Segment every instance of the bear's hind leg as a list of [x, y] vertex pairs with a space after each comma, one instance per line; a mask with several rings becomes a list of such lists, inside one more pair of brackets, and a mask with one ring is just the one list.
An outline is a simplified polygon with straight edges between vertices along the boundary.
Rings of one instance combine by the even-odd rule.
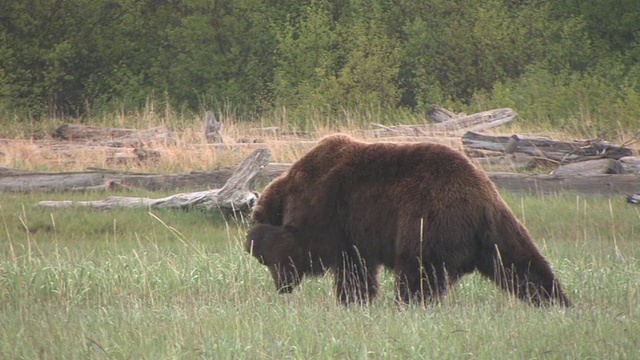
[[531, 243], [531, 248], [527, 249], [526, 253], [515, 254], [509, 246], [500, 248], [496, 245], [493, 251], [487, 251], [485, 257], [479, 261], [477, 268], [480, 272], [492, 280], [500, 287], [514, 294], [519, 298], [536, 306], [549, 305], [555, 304], [568, 307], [572, 305], [570, 301], [563, 291], [550, 266], [536, 248]]

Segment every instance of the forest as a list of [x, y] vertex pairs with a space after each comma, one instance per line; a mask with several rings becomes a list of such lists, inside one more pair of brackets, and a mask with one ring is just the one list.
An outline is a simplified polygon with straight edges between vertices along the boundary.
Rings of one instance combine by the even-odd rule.
[[640, 5], [637, 0], [368, 0], [36, 0], [32, 1], [0, 0], [0, 117], [33, 120], [54, 116], [88, 117], [104, 112], [137, 110], [152, 99], [159, 107], [168, 106], [190, 112], [225, 109], [238, 115], [269, 114], [285, 109], [293, 118], [303, 118], [312, 112], [330, 116], [346, 111], [374, 111], [381, 114], [423, 113], [434, 103], [459, 111], [483, 110], [494, 107], [513, 107], [524, 120], [561, 127], [576, 122], [603, 130], [635, 129], [640, 117]]

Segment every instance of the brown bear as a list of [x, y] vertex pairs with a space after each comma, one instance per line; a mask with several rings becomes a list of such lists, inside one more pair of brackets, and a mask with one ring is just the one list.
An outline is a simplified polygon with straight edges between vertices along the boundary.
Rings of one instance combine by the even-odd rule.
[[305, 275], [318, 275], [328, 270], [333, 273], [338, 300], [344, 304], [369, 302], [377, 293], [377, 274], [381, 265], [393, 270], [396, 282], [396, 299], [401, 303], [433, 301], [444, 295], [446, 289], [462, 276], [476, 270], [520, 298], [536, 305], [552, 304], [571, 305], [548, 263], [533, 243], [527, 230], [515, 217], [485, 173], [477, 168], [461, 153], [447, 146], [432, 143], [404, 144], [381, 143], [369, 144], [355, 140], [345, 135], [334, 135], [325, 138], [291, 167], [289, 171], [270, 183], [258, 201], [253, 213], [253, 224], [247, 235], [246, 250], [269, 268], [279, 292], [291, 292]]

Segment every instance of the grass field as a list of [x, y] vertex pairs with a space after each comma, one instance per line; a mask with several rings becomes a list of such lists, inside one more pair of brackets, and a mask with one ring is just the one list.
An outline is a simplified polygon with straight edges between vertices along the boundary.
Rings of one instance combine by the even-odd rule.
[[[368, 308], [345, 308], [335, 303], [330, 277], [306, 280], [292, 295], [277, 295], [268, 271], [242, 250], [244, 225], [225, 222], [220, 216], [200, 212], [125, 210], [106, 212], [84, 209], [51, 210], [34, 207], [38, 201], [68, 199], [70, 194], [4, 194], [0, 194], [2, 229], [0, 253], [0, 359], [190, 359], [194, 358], [283, 359], [397, 359], [626, 359], [640, 358], [640, 209], [624, 203], [621, 198], [610, 199], [569, 195], [538, 197], [504, 195], [518, 217], [525, 222], [543, 253], [549, 258], [575, 306], [571, 309], [547, 308], [537, 309], [515, 300], [478, 275], [468, 276], [439, 305], [399, 308], [393, 304], [393, 283], [389, 273], [383, 272], [381, 296]], [[104, 194], [77, 194], [72, 197], [79, 200], [102, 198]]]

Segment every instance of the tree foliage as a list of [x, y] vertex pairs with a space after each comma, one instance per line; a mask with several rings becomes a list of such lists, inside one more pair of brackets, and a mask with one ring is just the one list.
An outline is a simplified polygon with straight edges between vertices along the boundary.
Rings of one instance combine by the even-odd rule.
[[[635, 104], [640, 90], [640, 3], [634, 0], [514, 0], [427, 0], [303, 0], [42, 0], [26, 1], [0, 0], [0, 109], [5, 113], [12, 111], [27, 112], [35, 116], [50, 113], [82, 115], [107, 106], [126, 104], [136, 109], [152, 96], [194, 110], [226, 104], [252, 111], [268, 111], [282, 107], [301, 112], [317, 109], [329, 112], [358, 108], [407, 109], [423, 112], [432, 103], [447, 103], [473, 107], [480, 101], [526, 102], [527, 109], [540, 108], [527, 86], [546, 86], [568, 94], [573, 86], [587, 86], [614, 94], [613, 103]], [[515, 91], [522, 96], [508, 99]]]

